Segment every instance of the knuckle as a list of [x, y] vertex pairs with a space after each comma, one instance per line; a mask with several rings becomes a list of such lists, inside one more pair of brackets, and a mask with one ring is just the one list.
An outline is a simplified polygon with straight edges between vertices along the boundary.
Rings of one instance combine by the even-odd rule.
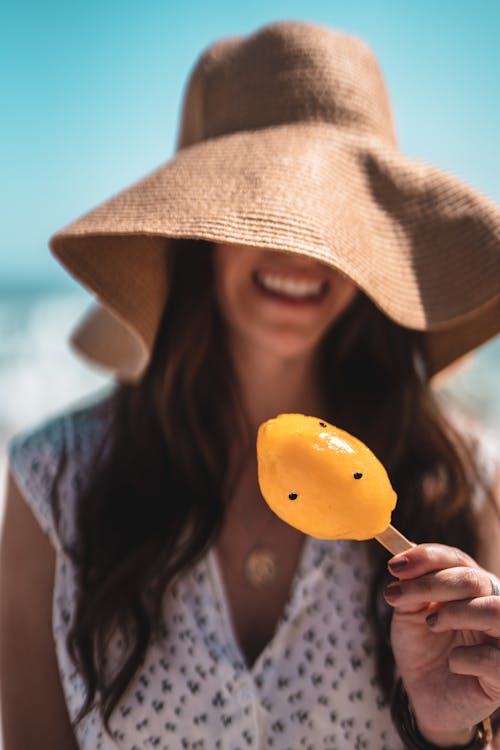
[[478, 595], [484, 592], [484, 584], [481, 576], [478, 570], [471, 568], [464, 568], [462, 572], [462, 582], [467, 591], [474, 595]]
[[421, 578], [415, 579], [409, 583], [409, 590], [413, 589], [417, 594], [421, 594], [425, 595], [431, 592], [434, 584], [434, 576], [422, 576]]
[[500, 635], [500, 597], [491, 597], [486, 600], [487, 602], [487, 614], [496, 628]]
[[478, 655], [479, 662], [479, 666], [485, 669], [493, 667], [500, 668], [500, 651], [493, 646], [485, 645], [480, 651]]
[[442, 562], [445, 559], [452, 567], [477, 567], [476, 563], [469, 555], [459, 548], [447, 545], [435, 543], [431, 543], [427, 545], [422, 545], [422, 547], [426, 547], [430, 556], [434, 559]]
[[497, 602], [488, 598], [483, 598], [478, 601], [478, 605], [475, 609], [483, 619], [487, 617], [488, 621], [498, 622], [500, 615], [500, 608]]
[[492, 645], [484, 644], [480, 646], [461, 646], [455, 649], [450, 653], [449, 662], [451, 668], [456, 669], [467, 665], [469, 669], [473, 668], [476, 674], [481, 675], [490, 675], [498, 673], [500, 677], [500, 650]]
[[452, 549], [455, 557], [455, 562], [457, 566], [464, 566], [473, 569], [477, 567], [477, 565], [473, 559], [469, 555], [459, 548], [454, 547], [450, 549]]

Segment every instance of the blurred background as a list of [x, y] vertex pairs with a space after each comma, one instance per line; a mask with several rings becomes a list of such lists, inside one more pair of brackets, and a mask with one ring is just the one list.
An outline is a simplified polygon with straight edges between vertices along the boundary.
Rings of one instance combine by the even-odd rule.
[[[1, 96], [0, 141], [0, 482], [5, 483], [5, 443], [12, 434], [109, 385], [109, 378], [76, 358], [65, 343], [69, 332], [90, 301], [90, 296], [59, 267], [46, 248], [50, 234], [166, 161], [173, 154], [180, 102], [187, 75], [201, 50], [218, 37], [248, 33], [265, 23], [286, 18], [318, 22], [363, 37], [377, 54], [390, 92], [401, 150], [413, 158], [429, 161], [466, 181], [495, 201], [500, 203], [500, 155], [498, 145], [500, 126], [500, 65], [499, 61], [500, 3], [496, 0], [280, 0], [245, 3], [199, 0], [169, 1], [88, 0], [84, 3], [29, 0], [23, 3], [4, 3], [0, 21], [0, 86]], [[494, 439], [500, 431], [500, 340], [495, 340], [438, 384], [447, 397], [455, 400], [480, 419]]]

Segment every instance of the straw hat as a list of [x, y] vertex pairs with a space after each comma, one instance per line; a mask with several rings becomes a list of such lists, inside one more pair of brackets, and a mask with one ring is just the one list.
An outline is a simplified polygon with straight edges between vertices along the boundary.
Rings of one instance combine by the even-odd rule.
[[303, 22], [273, 23], [246, 37], [225, 39], [210, 46], [193, 69], [185, 95], [178, 148], [174, 159], [54, 235], [49, 243], [53, 252], [70, 273], [95, 294], [101, 304], [80, 323], [72, 339], [83, 355], [118, 372], [123, 379], [137, 380], [148, 362], [167, 295], [166, 238], [193, 238], [274, 249], [306, 255], [336, 267], [353, 280], [389, 317], [408, 328], [424, 331], [425, 355], [431, 375], [496, 334], [500, 326], [500, 211], [494, 203], [461, 180], [427, 163], [410, 159], [399, 151], [387, 90], [377, 60], [368, 45], [354, 36]]

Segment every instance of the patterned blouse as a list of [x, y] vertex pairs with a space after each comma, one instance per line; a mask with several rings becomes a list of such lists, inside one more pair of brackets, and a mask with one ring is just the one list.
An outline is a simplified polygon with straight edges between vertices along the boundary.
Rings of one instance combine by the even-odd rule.
[[[367, 616], [367, 597], [370, 573], [366, 542], [327, 541], [306, 537], [287, 603], [272, 638], [250, 669], [246, 663], [236, 639], [216, 555], [213, 549], [166, 593], [158, 636], [150, 644], [143, 663], [110, 718], [111, 737], [105, 730], [95, 709], [75, 730], [79, 746], [84, 750], [159, 750], [198, 749], [244, 750], [250, 748], [305, 750], [402, 750], [375, 676], [374, 637]], [[34, 515], [56, 549], [57, 558], [53, 607], [53, 630], [61, 680], [70, 718], [74, 719], [85, 697], [84, 683], [66, 651], [65, 640], [75, 612], [75, 576], [72, 564], [62, 549], [61, 537], [72, 538], [76, 497], [94, 461], [109, 415], [105, 398], [50, 418], [11, 440], [8, 451], [11, 469]], [[59, 494], [61, 514], [58, 537], [52, 517], [50, 499], [55, 490]], [[110, 645], [110, 663], [119, 658], [123, 645], [117, 635]]]

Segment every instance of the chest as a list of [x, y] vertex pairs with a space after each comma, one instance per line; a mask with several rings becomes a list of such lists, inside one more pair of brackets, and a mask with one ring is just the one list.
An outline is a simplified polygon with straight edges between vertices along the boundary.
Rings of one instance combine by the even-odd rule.
[[[369, 568], [352, 555], [350, 543], [333, 545], [306, 537], [288, 601], [273, 634], [250, 668], [242, 660], [236, 640], [222, 574], [214, 548], [189, 573], [183, 576], [165, 599], [160, 636], [148, 648], [145, 659], [113, 713], [110, 724], [113, 740], [108, 740], [99, 717], [94, 712], [78, 728], [79, 747], [85, 750], [118, 750], [183, 747], [210, 750], [223, 737], [221, 748], [254, 746], [297, 747], [383, 747], [400, 750], [400, 740], [395, 736], [389, 713], [374, 678], [375, 670], [374, 648], [364, 609]], [[75, 600], [68, 569], [60, 568], [56, 585], [55, 624], [58, 659], [70, 715], [74, 716], [84, 696], [83, 684], [64, 647], [69, 622], [65, 616]]]
[[[218, 566], [234, 637], [244, 657], [246, 664], [251, 667], [265, 647], [272, 639], [290, 597], [304, 543], [304, 536], [291, 530], [284, 530], [285, 534], [278, 535], [266, 545], [258, 545], [251, 547], [233, 537], [225, 544], [219, 544], [216, 549]], [[261, 576], [258, 567], [263, 568]]]
[[225, 599], [233, 637], [247, 666], [251, 667], [265, 647], [272, 639], [289, 598], [303, 547], [305, 536], [278, 518], [269, 508], [261, 496], [257, 482], [257, 469], [250, 463], [242, 472], [227, 510], [222, 530], [215, 544], [214, 555], [221, 583], [221, 594]]

